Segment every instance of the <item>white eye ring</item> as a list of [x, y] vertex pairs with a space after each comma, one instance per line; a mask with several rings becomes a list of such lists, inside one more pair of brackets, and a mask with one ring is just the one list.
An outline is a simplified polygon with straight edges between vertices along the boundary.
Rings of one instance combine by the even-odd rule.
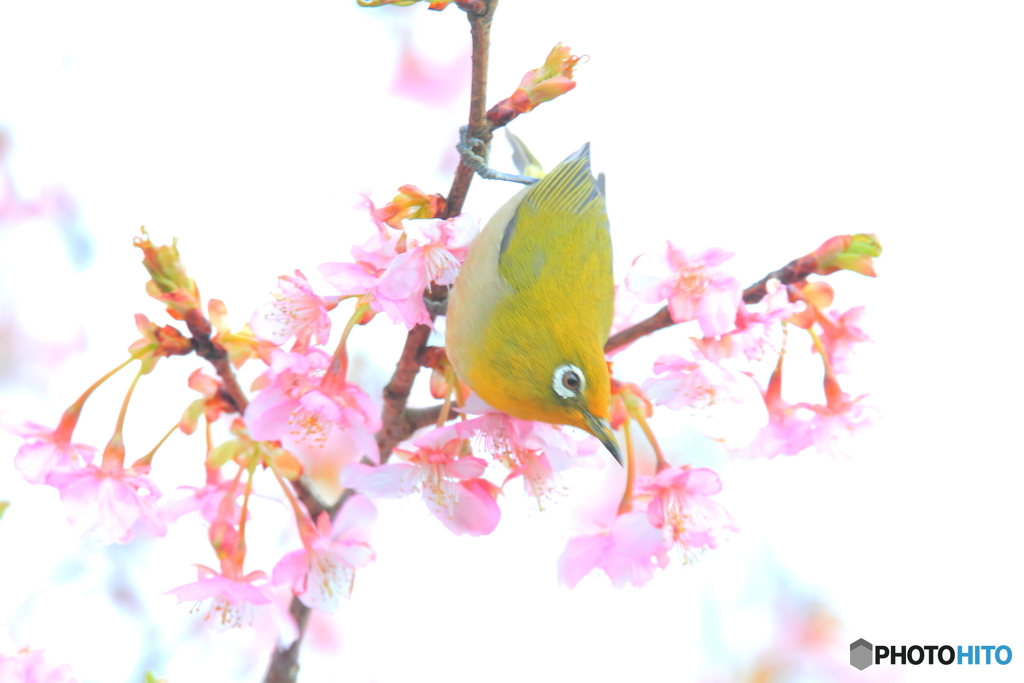
[[[586, 385], [583, 371], [575, 365], [569, 364], [565, 364], [556, 369], [553, 376], [552, 386], [555, 392], [564, 399], [569, 399], [577, 396], [584, 391]], [[574, 389], [570, 387], [574, 375], [579, 385]]]

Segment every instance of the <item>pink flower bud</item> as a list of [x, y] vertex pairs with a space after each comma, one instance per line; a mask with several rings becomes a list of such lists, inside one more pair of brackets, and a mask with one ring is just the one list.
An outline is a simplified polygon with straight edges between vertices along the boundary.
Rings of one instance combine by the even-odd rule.
[[814, 272], [821, 275], [826, 275], [841, 270], [849, 270], [872, 277], [876, 276], [873, 266], [872, 258], [881, 256], [882, 248], [875, 234], [857, 234], [853, 235], [843, 235], [832, 237], [809, 255], [817, 259], [817, 266]]
[[134, 245], [143, 251], [143, 264], [152, 278], [146, 285], [146, 290], [149, 295], [166, 304], [169, 315], [182, 321], [190, 311], [201, 308], [198, 289], [194, 281], [188, 277], [176, 246], [176, 238], [171, 245], [156, 246], [150, 241], [148, 233], [143, 227], [141, 238], [135, 238]]
[[572, 79], [574, 69], [581, 58], [571, 55], [571, 50], [559, 43], [552, 49], [542, 67], [530, 71], [525, 74], [519, 86], [512, 96], [496, 104], [488, 111], [488, 117], [496, 127], [505, 125], [519, 115], [530, 111], [541, 103], [549, 101], [575, 88], [576, 84]]

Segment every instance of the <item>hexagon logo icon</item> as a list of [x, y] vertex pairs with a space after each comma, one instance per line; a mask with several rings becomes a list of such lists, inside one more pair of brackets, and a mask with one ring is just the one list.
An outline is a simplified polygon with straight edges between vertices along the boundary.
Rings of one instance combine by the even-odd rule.
[[850, 645], [850, 664], [859, 670], [863, 670], [872, 665], [873, 645], [864, 639], [859, 639]]

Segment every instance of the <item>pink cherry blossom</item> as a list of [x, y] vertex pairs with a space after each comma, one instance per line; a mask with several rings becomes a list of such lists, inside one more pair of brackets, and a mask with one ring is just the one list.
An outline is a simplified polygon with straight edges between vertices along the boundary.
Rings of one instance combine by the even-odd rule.
[[142, 521], [152, 535], [163, 536], [167, 529], [164, 519], [157, 511], [156, 504], [162, 493], [146, 475], [150, 468], [143, 466], [126, 469], [112, 459], [99, 467], [91, 464], [72, 472], [51, 473], [46, 483], [58, 489], [66, 517], [74, 529], [81, 535], [90, 535], [102, 543], [124, 543], [132, 539], [135, 522]]
[[514, 479], [521, 477], [527, 493], [536, 499], [540, 509], [544, 510], [544, 502], [553, 499], [555, 495], [564, 493], [567, 488], [558, 474], [552, 467], [546, 455], [539, 451], [524, 451], [518, 455], [518, 463], [512, 468], [502, 484], [504, 486]]
[[623, 588], [627, 583], [640, 588], [653, 577], [655, 568], [667, 566], [669, 560], [667, 552], [670, 546], [665, 540], [662, 530], [652, 525], [646, 512], [634, 511], [616, 516], [609, 527], [593, 534], [580, 536], [570, 539], [558, 561], [559, 580], [569, 588], [574, 588], [584, 576], [597, 569], [604, 571], [612, 581], [613, 588]]
[[5, 656], [0, 652], [0, 683], [77, 683], [77, 679], [68, 664], [54, 664], [45, 650], [25, 650], [16, 653], [11, 656]]
[[763, 360], [767, 356], [778, 355], [769, 353], [770, 349], [777, 351], [782, 347], [783, 321], [798, 311], [803, 306], [802, 302], [795, 304], [789, 302], [787, 289], [772, 279], [767, 285], [768, 295], [758, 305], [747, 305], [741, 302], [737, 309], [735, 329], [723, 335], [695, 340], [695, 344], [705, 358], [716, 363], [728, 358], [745, 360], [754, 362]]
[[653, 403], [676, 409], [687, 408], [692, 411], [693, 423], [698, 430], [732, 450], [745, 446], [754, 439], [758, 431], [768, 420], [768, 415], [757, 384], [748, 373], [731, 370], [726, 361], [715, 363], [706, 359], [697, 349], [692, 349], [693, 361], [671, 354], [660, 357], [653, 366], [659, 376], [645, 381], [641, 389]]
[[666, 247], [637, 257], [624, 282], [641, 302], [656, 303], [666, 301], [672, 320], [678, 323], [696, 319], [706, 337], [727, 333], [734, 328], [737, 309], [742, 299], [742, 287], [735, 278], [720, 271], [718, 267], [734, 254], [714, 247], [695, 257], [688, 256], [684, 250], [676, 247], [670, 242], [666, 242]]
[[704, 408], [720, 402], [741, 403], [749, 393], [746, 386], [751, 380], [748, 376], [733, 371], [720, 364], [708, 360], [698, 351], [694, 350], [692, 361], [675, 354], [667, 354], [659, 357], [654, 363], [654, 372], [660, 376], [647, 379], [642, 386], [643, 391], [653, 403], [678, 410], [685, 407]]
[[813, 441], [811, 422], [799, 416], [799, 405], [792, 405], [780, 400], [774, 404], [768, 403], [768, 423], [762, 427], [752, 442], [737, 452], [736, 456], [740, 458], [753, 458], [762, 457], [770, 459], [778, 455], [796, 455], [812, 445]]
[[395, 257], [387, 269], [380, 269], [367, 262], [347, 263], [324, 263], [318, 269], [325, 280], [345, 296], [358, 295], [366, 297], [372, 310], [385, 313], [394, 323], [402, 323], [410, 330], [418, 324], [431, 325], [430, 316], [422, 299], [427, 283], [422, 258], [415, 258], [417, 254], [406, 252]]
[[230, 562], [224, 562], [223, 573], [203, 565], [196, 565], [198, 572], [198, 580], [164, 592], [178, 597], [178, 604], [192, 600], [195, 604], [191, 611], [198, 611], [205, 600], [213, 599], [204, 620], [210, 622], [220, 631], [248, 626], [253, 622], [254, 606], [272, 603], [272, 596], [266, 583], [267, 575], [262, 571], [255, 571], [242, 576], [240, 571], [232, 571]]
[[454, 284], [471, 242], [479, 230], [479, 222], [473, 217], [463, 214], [448, 219], [426, 219], [406, 220], [404, 224], [408, 251], [414, 254], [414, 259], [422, 260], [426, 280], [440, 285], [450, 285]]
[[325, 344], [330, 336], [331, 322], [327, 312], [337, 305], [338, 297], [317, 297], [306, 277], [297, 269], [294, 276], [281, 275], [278, 282], [283, 294], [274, 296], [277, 300], [260, 305], [253, 314], [250, 325], [254, 334], [259, 338], [281, 345], [294, 335], [296, 342], [291, 350], [301, 352], [308, 348], [312, 339], [319, 345]]
[[500, 519], [500, 510], [496, 500], [502, 489], [483, 478], [473, 478], [459, 481], [454, 485], [456, 502], [449, 511], [428, 501], [428, 507], [435, 516], [448, 530], [457, 535], [482, 536], [492, 534]]
[[259, 440], [282, 440], [286, 447], [298, 454], [310, 449], [321, 449], [330, 444], [333, 430], [342, 430], [350, 437], [351, 449], [342, 459], [346, 462], [367, 457], [376, 462], [379, 453], [373, 435], [381, 426], [378, 409], [366, 393], [355, 384], [346, 382], [325, 384], [323, 380], [332, 359], [320, 349], [310, 349], [304, 353], [277, 351], [271, 352], [270, 367], [254, 384], [258, 391], [245, 412], [245, 420], [252, 438]]
[[377, 517], [377, 510], [373, 503], [365, 497], [357, 495], [348, 500], [332, 524], [326, 512], [322, 512], [315, 527], [307, 517], [299, 524], [304, 548], [285, 555], [274, 568], [272, 578], [274, 584], [288, 584], [306, 606], [328, 612], [337, 611], [340, 596], [348, 597], [351, 593], [355, 570], [367, 565], [375, 559], [375, 554], [369, 544], [369, 532]]
[[76, 472], [82, 465], [91, 463], [97, 450], [91, 446], [70, 442], [70, 433], [65, 435], [41, 425], [30, 422], [0, 424], [4, 429], [27, 440], [17, 451], [14, 462], [15, 466], [28, 482], [35, 484], [46, 483], [51, 474]]
[[811, 423], [799, 414], [804, 411], [803, 404], [792, 405], [781, 398], [782, 374], [782, 365], [780, 360], [763, 395], [768, 414], [768, 423], [764, 425], [751, 443], [737, 453], [737, 457], [744, 458], [765, 457], [771, 459], [778, 455], [796, 455], [812, 445], [813, 440]]
[[207, 483], [202, 487], [181, 486], [179, 490], [192, 491], [186, 498], [166, 502], [159, 507], [159, 513], [166, 521], [174, 521], [184, 515], [197, 510], [207, 523], [212, 524], [219, 519], [228, 525], [235, 526], [241, 521], [241, 507], [236, 500], [242, 493], [237, 479], [222, 479], [219, 468], [207, 468]]
[[390, 498], [403, 497], [419, 489], [427, 508], [455, 534], [484, 535], [493, 531], [500, 517], [500, 510], [494, 500], [496, 493], [486, 481], [479, 479], [486, 469], [486, 461], [463, 452], [469, 446], [458, 434], [454, 427], [449, 426], [433, 430], [414, 442], [416, 451], [395, 450], [396, 455], [407, 461], [374, 467], [353, 463], [347, 466], [342, 474], [341, 483], [372, 498]]
[[869, 415], [871, 408], [862, 402], [868, 395], [861, 395], [854, 399], [844, 392], [838, 390], [838, 385], [830, 392], [826, 386], [827, 405], [805, 404], [798, 405], [813, 411], [814, 415], [810, 422], [813, 444], [818, 452], [835, 456], [849, 454], [849, 442], [856, 433], [873, 425]]
[[653, 477], [640, 477], [635, 488], [639, 497], [651, 497], [647, 509], [648, 519], [652, 525], [664, 531], [666, 540], [673, 542], [680, 548], [687, 559], [691, 558], [699, 551], [716, 548], [722, 535], [727, 531], [735, 530], [731, 517], [722, 506], [709, 498], [722, 490], [721, 481], [715, 472], [707, 468], [691, 469], [688, 465], [680, 468], [668, 467], [660, 471]]
[[355, 263], [330, 262], [322, 264], [318, 269], [325, 279], [344, 296], [354, 295], [367, 297], [373, 310], [386, 313], [395, 323], [402, 322], [410, 329], [418, 323], [430, 324], [430, 318], [421, 297], [426, 286], [418, 269], [406, 267], [407, 252], [399, 253], [399, 242], [403, 232], [390, 228], [376, 217], [376, 209], [368, 196], [364, 195], [362, 205], [368, 209], [377, 227], [377, 232], [362, 245], [351, 248]]
[[380, 271], [385, 270], [398, 253], [398, 246], [402, 233], [397, 226], [392, 227], [387, 224], [385, 216], [387, 205], [381, 209], [376, 208], [368, 190], [360, 194], [360, 199], [354, 208], [366, 210], [377, 230], [374, 234], [361, 245], [354, 245], [350, 251], [357, 263], [365, 263]]
[[844, 374], [850, 371], [849, 363], [854, 345], [858, 343], [871, 341], [870, 337], [859, 327], [859, 322], [866, 309], [863, 305], [849, 309], [841, 314], [837, 311], [828, 311], [818, 316], [817, 320], [822, 328], [821, 341], [825, 349], [833, 371], [837, 374]]
[[402, 322], [409, 330], [417, 324], [433, 325], [422, 296], [432, 281], [442, 285], [453, 284], [470, 243], [478, 228], [476, 220], [465, 216], [458, 216], [450, 219], [421, 219], [405, 221], [404, 240], [393, 241], [378, 235], [358, 251], [352, 250], [357, 259], [356, 263], [325, 263], [318, 268], [324, 278], [343, 295], [367, 296], [372, 310], [385, 313], [396, 323]]
[[498, 411], [492, 411], [478, 417], [456, 423], [455, 429], [462, 437], [478, 441], [482, 449], [511, 470], [502, 485], [521, 476], [528, 494], [535, 497], [543, 510], [543, 502], [562, 490], [564, 486], [558, 473], [575, 465], [579, 452], [579, 444], [567, 434], [556, 427], [549, 424], [518, 419]]

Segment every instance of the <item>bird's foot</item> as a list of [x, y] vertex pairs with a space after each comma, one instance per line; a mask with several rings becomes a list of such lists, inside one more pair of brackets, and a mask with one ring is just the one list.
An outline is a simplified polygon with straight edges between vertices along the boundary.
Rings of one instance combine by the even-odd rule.
[[461, 126], [460, 131], [460, 139], [456, 146], [460, 154], [462, 163], [482, 177], [486, 179], [500, 180], [525, 184], [534, 184], [539, 179], [528, 176], [504, 173], [490, 168], [487, 164], [487, 159], [476, 152], [477, 148], [483, 149], [486, 155], [486, 146], [482, 140], [469, 137], [468, 126]]

